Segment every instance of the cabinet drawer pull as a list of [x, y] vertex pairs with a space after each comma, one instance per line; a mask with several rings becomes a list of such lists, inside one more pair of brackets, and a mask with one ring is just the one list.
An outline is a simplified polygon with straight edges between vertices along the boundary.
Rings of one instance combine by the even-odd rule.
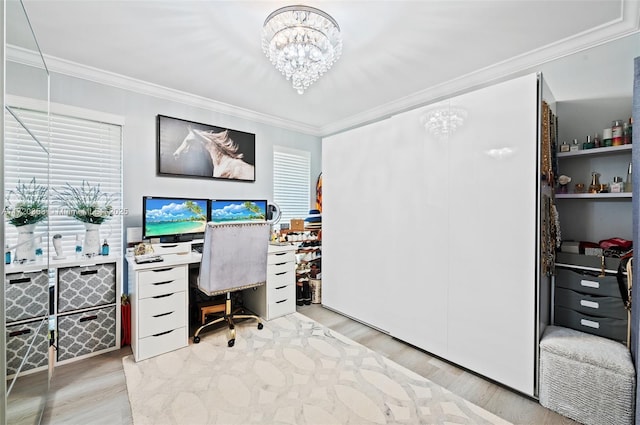
[[81, 271], [80, 274], [82, 276], [98, 274], [98, 270], [83, 270], [85, 271]]
[[151, 298], [157, 299], [171, 296], [174, 294], [172, 293], [168, 293], [170, 294], [166, 294], [154, 296]]
[[13, 337], [17, 336], [24, 335], [31, 333], [31, 330], [29, 329], [23, 329], [25, 330], [20, 330], [11, 332], [9, 333], [9, 337]]
[[19, 279], [13, 279], [8, 282], [11, 284], [17, 284], [24, 283], [28, 283], [32, 280], [29, 278], [21, 278]]
[[172, 312], [160, 313], [162, 314], [153, 315], [152, 317], [156, 318], [166, 316], [174, 313], [174, 311], [170, 311]]
[[287, 264], [287, 262], [284, 262], [280, 263], [276, 263], [275, 266], [281, 266]]
[[580, 323], [584, 326], [590, 327], [595, 329], [599, 329], [599, 323], [597, 322], [584, 319], [581, 319]]
[[169, 331], [162, 332], [157, 334], [154, 334], [151, 336], [156, 337], [161, 336], [173, 332], [173, 330], [169, 330]]
[[153, 283], [153, 285], [161, 285], [168, 284], [174, 282], [174, 280], [168, 280], [170, 281], [165, 281]]
[[85, 317], [79, 319], [79, 322], [84, 322], [94, 320], [98, 318], [98, 316], [97, 315], [94, 315]]
[[598, 289], [599, 287], [599, 282], [595, 281], [583, 280], [582, 279], [580, 283], [582, 287], [583, 286]]
[[285, 286], [281, 286], [274, 288], [277, 290], [279, 290], [287, 287], [287, 285], [283, 285]]
[[167, 268], [159, 269], [153, 269], [150, 271], [155, 272], [164, 272], [169, 271], [174, 269], [171, 267]]
[[597, 302], [585, 300], [581, 300], [580, 302], [581, 306], [597, 309], [599, 308], [599, 303]]
[[285, 252], [278, 252], [280, 253], [275, 253], [275, 255], [279, 256], [288, 254]]
[[283, 271], [285, 272], [280, 272], [274, 274], [276, 275], [283, 275], [289, 272], [287, 271]]
[[170, 244], [168, 245], [162, 245], [159, 247], [164, 248], [173, 248], [179, 246], [176, 244]]
[[283, 299], [285, 300], [276, 301], [276, 304], [282, 303], [287, 301], [289, 299]]

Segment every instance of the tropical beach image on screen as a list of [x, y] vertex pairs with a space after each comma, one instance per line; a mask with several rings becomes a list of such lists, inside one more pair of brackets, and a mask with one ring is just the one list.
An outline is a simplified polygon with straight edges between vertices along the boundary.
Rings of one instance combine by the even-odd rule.
[[226, 201], [212, 200], [211, 215], [212, 221], [217, 222], [255, 221], [262, 221], [266, 220], [266, 201]]
[[145, 234], [148, 236], [155, 236], [204, 232], [206, 226], [207, 218], [206, 214], [207, 204], [206, 200], [155, 199], [148, 199], [145, 214]]

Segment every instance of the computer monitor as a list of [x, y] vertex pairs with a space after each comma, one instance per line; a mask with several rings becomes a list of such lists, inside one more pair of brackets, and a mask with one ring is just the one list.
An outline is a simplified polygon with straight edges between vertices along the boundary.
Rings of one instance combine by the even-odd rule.
[[206, 225], [209, 220], [209, 206], [208, 199], [163, 197], [144, 196], [143, 201], [143, 239], [160, 238], [160, 242], [177, 242], [190, 241], [203, 237]]
[[267, 200], [210, 200], [210, 221], [220, 223], [225, 222], [239, 222], [256, 221], [263, 222], [267, 220]]

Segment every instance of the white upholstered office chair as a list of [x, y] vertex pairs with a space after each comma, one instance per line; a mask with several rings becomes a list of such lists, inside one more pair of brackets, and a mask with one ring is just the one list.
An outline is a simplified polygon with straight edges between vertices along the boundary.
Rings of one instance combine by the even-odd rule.
[[200, 272], [197, 285], [199, 290], [209, 296], [226, 294], [224, 316], [204, 324], [197, 329], [193, 338], [194, 343], [198, 343], [200, 339], [199, 334], [204, 328], [226, 320], [229, 329], [228, 346], [232, 347], [235, 342], [235, 330], [234, 319], [252, 318], [258, 320], [258, 330], [263, 328], [261, 320], [258, 316], [249, 314], [234, 314], [231, 304], [231, 292], [263, 285], [266, 281], [267, 255], [270, 232], [270, 223], [208, 223], [205, 232]]

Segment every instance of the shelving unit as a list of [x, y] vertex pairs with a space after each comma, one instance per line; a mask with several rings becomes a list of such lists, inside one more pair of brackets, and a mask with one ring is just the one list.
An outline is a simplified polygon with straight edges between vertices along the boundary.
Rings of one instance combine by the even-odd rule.
[[[614, 237], [632, 240], [632, 191], [626, 191], [618, 193], [575, 193], [575, 183], [581, 183], [589, 187], [591, 173], [598, 172], [601, 184], [610, 184], [614, 177], [621, 177], [625, 182], [628, 166], [631, 161], [633, 144], [557, 153], [558, 173], [572, 177], [568, 193], [559, 193], [555, 195], [560, 218], [562, 239], [598, 243], [602, 240]], [[627, 338], [627, 312], [621, 297], [616, 277], [619, 258], [594, 256], [564, 252], [558, 254], [554, 284], [553, 322], [558, 325], [601, 336], [625, 343]]]
[[[287, 238], [287, 241], [297, 246], [296, 251], [296, 301], [297, 305], [311, 304], [311, 280], [317, 280], [318, 273], [321, 273], [321, 228], [313, 228], [315, 229], [295, 230], [288, 230], [282, 231]], [[305, 233], [314, 237], [304, 237]]]

